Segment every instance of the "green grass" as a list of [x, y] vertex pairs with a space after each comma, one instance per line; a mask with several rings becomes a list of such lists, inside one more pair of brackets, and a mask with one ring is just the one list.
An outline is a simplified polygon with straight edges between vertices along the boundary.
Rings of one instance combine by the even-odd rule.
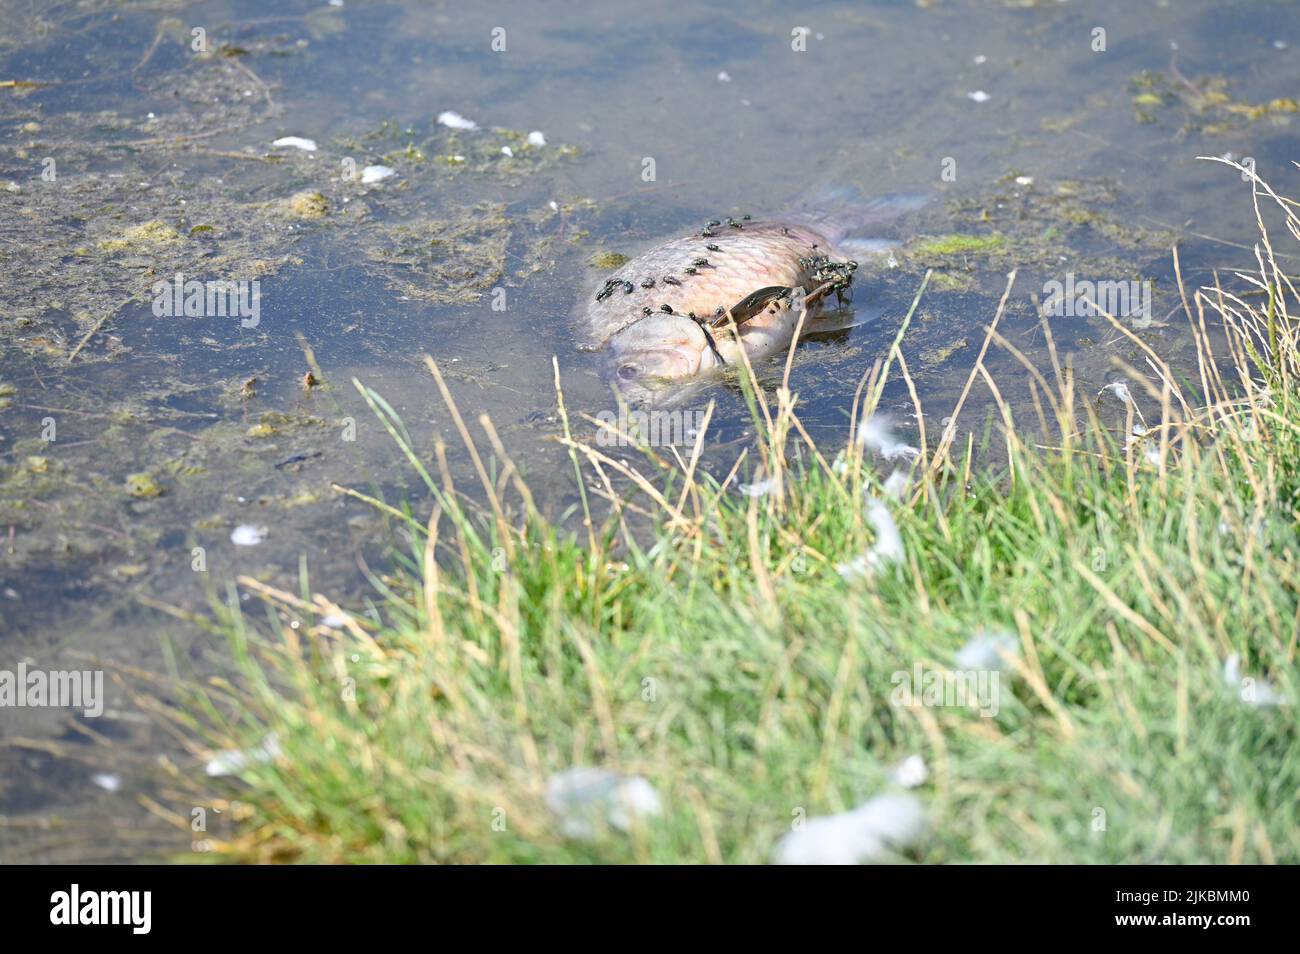
[[[197, 695], [184, 724], [210, 749], [252, 746], [274, 730], [280, 757], [248, 768], [223, 794], [238, 796], [237, 829], [213, 847], [228, 860], [328, 862], [765, 862], [795, 819], [847, 810], [889, 787], [888, 769], [913, 753], [924, 757], [930, 777], [919, 789], [929, 832], [902, 857], [921, 862], [1300, 862], [1300, 732], [1297, 728], [1297, 494], [1300, 490], [1299, 328], [1281, 306], [1296, 299], [1285, 276], [1270, 269], [1258, 276], [1272, 304], [1189, 291], [1190, 319], [1202, 348], [1196, 394], [1148, 374], [1151, 389], [1129, 383], [1151, 431], [1124, 447], [1059, 365], [1035, 377], [1039, 414], [1018, 423], [1004, 404], [993, 434], [1003, 465], [981, 468], [974, 445], [950, 447], [932, 426], [900, 500], [880, 485], [893, 468], [850, 446], [833, 462], [798, 440], [797, 399], [748, 389], [761, 436], [753, 454], [773, 490], [750, 498], [675, 458], [649, 449], [634, 478], [597, 447], [570, 442], [583, 482], [612, 489], [612, 512], [573, 536], [541, 517], [490, 425], [478, 509], [451, 487], [435, 456], [421, 459], [382, 397], [363, 389], [437, 502], [429, 520], [392, 508], [410, 541], [404, 566], [377, 584], [380, 598], [342, 630], [319, 624], [336, 607], [306, 584], [297, 596], [245, 580], [267, 601], [264, 615], [223, 609], [241, 679]], [[581, 764], [645, 776], [662, 796], [663, 814], [585, 841], [564, 837], [543, 796], [548, 776]], [[1005, 631], [1019, 643], [992, 718], [969, 707], [895, 705], [895, 673], [955, 667], [954, 654], [978, 631]], [[901, 536], [905, 558], [865, 577], [836, 571], [877, 543], [867, 499], [883, 500]], [[1232, 654], [1292, 705], [1251, 706], [1248, 687], [1225, 682], [1224, 661]], [[854, 401], [858, 423], [871, 415], [886, 375], [904, 373], [895, 351], [873, 369]], [[1201, 326], [1214, 318], [1228, 329], [1215, 356]]]

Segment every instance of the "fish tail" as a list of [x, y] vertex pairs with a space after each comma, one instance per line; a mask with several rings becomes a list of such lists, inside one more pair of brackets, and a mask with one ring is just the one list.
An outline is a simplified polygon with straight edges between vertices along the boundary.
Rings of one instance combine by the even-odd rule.
[[851, 235], [858, 236], [881, 227], [928, 204], [931, 196], [914, 193], [899, 193], [866, 198], [856, 188], [849, 186], [833, 186], [822, 189], [803, 205], [796, 215], [799, 220], [818, 229], [832, 245], [838, 245]]

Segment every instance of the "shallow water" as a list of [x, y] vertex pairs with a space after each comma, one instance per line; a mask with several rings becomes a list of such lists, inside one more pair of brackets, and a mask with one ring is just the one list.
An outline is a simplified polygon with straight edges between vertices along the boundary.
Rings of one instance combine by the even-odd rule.
[[[967, 378], [1011, 268], [1020, 268], [1001, 331], [1034, 362], [1048, 366], [1036, 300], [1051, 279], [1152, 280], [1152, 316], [1136, 332], [1185, 372], [1192, 358], [1168, 253], [1176, 239], [1188, 285], [1210, 283], [1212, 267], [1249, 266], [1254, 225], [1246, 183], [1198, 155], [1250, 156], [1273, 185], [1293, 193], [1297, 84], [1295, 9], [1290, 3], [966, 2], [806, 3], [796, 18], [783, 4], [481, 3], [41, 3], [0, 0], [0, 79], [44, 84], [0, 88], [0, 387], [0, 539], [0, 669], [109, 667], [108, 713], [90, 721], [53, 709], [0, 709], [0, 860], [129, 860], [189, 851], [190, 837], [141, 808], [143, 794], [188, 817], [188, 806], [167, 801], [160, 755], [193, 773], [197, 763], [136, 710], [127, 688], [144, 678], [121, 668], [203, 674], [221, 669], [222, 645], [165, 606], [199, 612], [243, 573], [293, 589], [302, 564], [315, 588], [357, 601], [389, 557], [390, 530], [369, 506], [336, 493], [333, 483], [428, 505], [397, 449], [350, 384], [355, 377], [382, 394], [401, 415], [425, 461], [441, 436], [459, 485], [472, 493], [472, 472], [422, 355], [435, 357], [469, 422], [486, 412], [548, 512], [559, 519], [575, 502], [568, 459], [556, 442], [554, 355], [572, 416], [612, 410], [593, 355], [581, 352], [568, 318], [601, 253], [627, 254], [714, 217], [779, 210], [829, 185], [934, 195], [929, 207], [898, 225], [896, 264], [864, 262], [855, 296], [872, 321], [800, 349], [791, 378], [812, 434], [830, 448], [844, 440], [854, 387], [891, 341], [928, 265], [938, 269], [903, 346], [933, 436]], [[254, 328], [229, 317], [156, 318], [149, 286], [181, 270], [188, 278], [260, 281], [260, 318]], [[1055, 342], [1091, 396], [1138, 354], [1102, 317], [1052, 318]], [[737, 389], [719, 380], [690, 392], [687, 409], [717, 400], [710, 459], [719, 464], [742, 448], [749, 424]], [[1031, 421], [1027, 373], [997, 348], [986, 359], [1005, 396]], [[953, 233], [1002, 236], [997, 248], [942, 256], [906, 243]], [[917, 424], [906, 387], [891, 382], [883, 403], [913, 435]], [[348, 164], [389, 164], [397, 175], [371, 186], [347, 179]], [[229, 536], [242, 523], [267, 528], [263, 544], [238, 548]], [[281, 205], [301, 191], [322, 193], [326, 214]], [[961, 429], [980, 431], [987, 401], [978, 388]], [[456, 133], [434, 120], [450, 109], [481, 127]], [[162, 495], [131, 496], [124, 482], [147, 473]], [[280, 136], [312, 138], [316, 152], [270, 146]], [[91, 781], [100, 772], [119, 778], [115, 792]], [[195, 27], [205, 31], [209, 53], [192, 49]], [[779, 380], [780, 362], [759, 369], [764, 380]]]

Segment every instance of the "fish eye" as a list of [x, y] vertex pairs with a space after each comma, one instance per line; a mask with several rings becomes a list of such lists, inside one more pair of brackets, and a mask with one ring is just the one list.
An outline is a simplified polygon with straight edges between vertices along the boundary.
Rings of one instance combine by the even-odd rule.
[[636, 364], [623, 364], [618, 370], [618, 376], [624, 380], [631, 380], [637, 377], [640, 369]]

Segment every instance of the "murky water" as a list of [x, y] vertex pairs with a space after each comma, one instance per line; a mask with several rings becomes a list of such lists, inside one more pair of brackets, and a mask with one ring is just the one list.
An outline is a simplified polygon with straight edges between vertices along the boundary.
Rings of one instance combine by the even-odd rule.
[[[1020, 269], [1001, 331], [1034, 361], [1047, 361], [1036, 303], [1051, 280], [1152, 281], [1151, 314], [1134, 322], [1140, 336], [1188, 370], [1189, 347], [1172, 282], [1169, 248], [1177, 239], [1189, 284], [1211, 282], [1211, 268], [1248, 263], [1253, 227], [1247, 187], [1234, 172], [1196, 156], [1248, 156], [1283, 191], [1293, 186], [1299, 86], [1294, 5], [1278, 2], [919, 2], [775, 4], [601, 2], [578, 4], [33, 2], [0, 2], [0, 600], [0, 670], [109, 668], [107, 713], [93, 720], [48, 707], [0, 710], [0, 859], [131, 860], [188, 851], [189, 837], [144, 810], [141, 795], [167, 802], [160, 757], [195, 766], [131, 701], [135, 671], [201, 674], [220, 668], [223, 647], [186, 618], [244, 574], [291, 588], [302, 565], [316, 587], [353, 600], [365, 595], [364, 569], [383, 570], [392, 536], [380, 517], [334, 484], [426, 505], [395, 447], [350, 383], [357, 377], [399, 411], [425, 459], [440, 436], [461, 487], [472, 489], [465, 457], [422, 356], [435, 357], [468, 421], [487, 413], [548, 511], [559, 518], [574, 501], [567, 458], [555, 441], [553, 355], [574, 416], [613, 408], [593, 355], [580, 352], [568, 317], [602, 254], [625, 254], [714, 217], [779, 210], [829, 185], [934, 195], [928, 208], [899, 224], [895, 256], [863, 263], [856, 298], [873, 320], [800, 349], [792, 375], [811, 432], [831, 448], [843, 438], [854, 386], [892, 339], [927, 266], [937, 270], [903, 347], [927, 415], [946, 415], [972, 366], [1011, 267]], [[1093, 394], [1136, 354], [1102, 317], [1053, 317], [1054, 340]], [[260, 282], [257, 318], [156, 316], [153, 284], [183, 279]], [[716, 399], [715, 458], [742, 447], [748, 424], [735, 386], [715, 381], [691, 394], [688, 409]], [[1028, 421], [1028, 375], [996, 348], [986, 362]], [[900, 380], [886, 390], [885, 405], [908, 423], [913, 405]], [[252, 548], [230, 541], [240, 524], [266, 529]], [[367, 165], [391, 166], [396, 175], [368, 184], [358, 176]], [[451, 110], [479, 126], [455, 131], [435, 118]], [[315, 141], [315, 152], [271, 143], [288, 135]], [[957, 233], [981, 237], [973, 247], [933, 239]], [[964, 422], [979, 428], [979, 395]]]

